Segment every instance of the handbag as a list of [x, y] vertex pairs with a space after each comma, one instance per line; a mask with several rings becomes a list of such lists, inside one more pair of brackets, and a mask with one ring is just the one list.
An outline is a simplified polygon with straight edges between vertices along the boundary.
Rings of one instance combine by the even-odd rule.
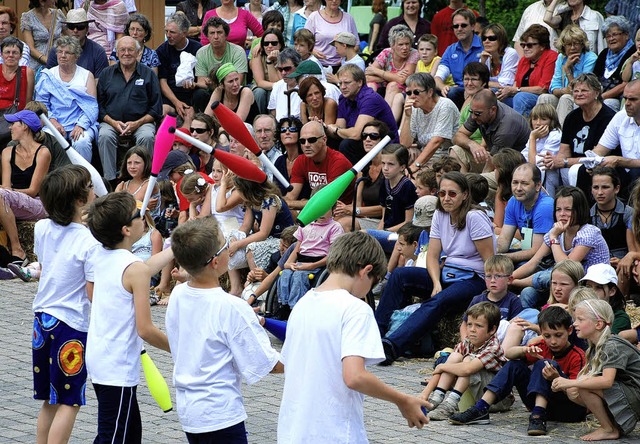
[[445, 263], [442, 269], [441, 275], [441, 279], [442, 283], [447, 284], [452, 284], [460, 281], [472, 279], [476, 275], [476, 271], [474, 270], [456, 266], [447, 264]]
[[18, 111], [19, 100], [21, 81], [21, 72], [22, 68], [18, 66], [18, 70], [16, 74], [16, 89], [14, 101], [12, 105], [6, 108], [0, 110], [0, 139], [10, 138], [10, 125], [3, 116], [6, 114], [13, 114]]

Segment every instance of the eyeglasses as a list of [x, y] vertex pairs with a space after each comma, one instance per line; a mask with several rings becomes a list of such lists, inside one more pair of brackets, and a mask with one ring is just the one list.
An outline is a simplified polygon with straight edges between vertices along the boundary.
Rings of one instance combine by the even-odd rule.
[[132, 217], [128, 220], [126, 226], [131, 225], [133, 221], [141, 217], [141, 211], [142, 210], [138, 209], [137, 210]]
[[539, 45], [539, 43], [527, 43], [521, 42], [520, 45], [523, 48], [531, 49], [532, 48]]
[[470, 113], [477, 117], [481, 116], [485, 111], [474, 111], [470, 109]]
[[276, 41], [263, 41], [263, 46], [277, 46], [279, 45], [279, 41], [275, 40]]
[[198, 134], [202, 134], [208, 131], [207, 128], [195, 128], [191, 127], [190, 130], [191, 133], [196, 132]]
[[305, 145], [306, 143], [313, 144], [317, 142], [321, 137], [321, 136], [317, 137], [301, 138], [300, 137], [299, 142], [301, 145]]
[[87, 27], [88, 25], [83, 23], [81, 24], [75, 24], [69, 23], [66, 25], [68, 30], [79, 30], [81, 31], [87, 29]]
[[293, 70], [295, 68], [292, 66], [287, 66], [283, 67], [276, 67], [277, 70], [281, 72], [289, 72]]
[[281, 127], [280, 132], [283, 133], [287, 132], [288, 131], [293, 133], [297, 133], [299, 130], [300, 129], [294, 126], [290, 126], [292, 127]]
[[482, 36], [482, 41], [486, 41], [487, 40], [493, 42], [497, 41], [498, 39], [499, 38], [495, 35], [484, 35], [486, 36]]
[[368, 138], [374, 141], [380, 140], [381, 136], [379, 133], [362, 133], [361, 135], [361, 139], [364, 140]]
[[474, 82], [478, 82], [482, 80], [479, 78], [474, 78], [464, 77], [463, 80], [464, 83]]
[[414, 95], [416, 96], [423, 92], [427, 91], [425, 90], [420, 90], [416, 89], [414, 90], [406, 90], [406, 95], [410, 97], [410, 96]]
[[625, 33], [621, 32], [610, 32], [612, 33], [608, 33], [605, 35], [605, 39], [617, 38], [618, 37], [623, 34]]
[[441, 190], [437, 193], [440, 198], [444, 198], [448, 195], [451, 198], [455, 198], [457, 197], [459, 193], [455, 191], [449, 190]]
[[206, 261], [204, 265], [206, 266], [210, 264], [213, 260], [214, 259], [224, 252], [224, 250], [228, 249], [230, 244], [230, 240], [228, 238], [225, 243], [222, 247], [222, 248]]
[[463, 28], [463, 29], [468, 27], [470, 25], [466, 23], [461, 23], [463, 24], [456, 24], [452, 25], [453, 29]]
[[490, 281], [494, 279], [496, 280], [508, 278], [510, 277], [510, 275], [504, 274], [488, 274], [484, 276], [487, 281]]

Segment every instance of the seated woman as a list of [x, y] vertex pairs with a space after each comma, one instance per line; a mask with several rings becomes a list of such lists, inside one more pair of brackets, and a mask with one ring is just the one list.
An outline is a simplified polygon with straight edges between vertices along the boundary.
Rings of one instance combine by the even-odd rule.
[[284, 39], [282, 33], [276, 29], [267, 29], [258, 43], [256, 53], [250, 58], [249, 63], [254, 81], [253, 92], [258, 109], [261, 114], [267, 114], [267, 106], [274, 83], [282, 78], [276, 67], [277, 58], [279, 53], [284, 47]]
[[62, 135], [69, 140], [75, 150], [90, 163], [92, 157], [92, 144], [98, 133], [98, 105], [96, 97], [96, 80], [91, 72], [77, 65], [77, 61], [82, 52], [82, 48], [76, 38], [71, 36], [62, 36], [55, 43], [58, 65], [49, 69], [42, 70], [37, 85], [35, 98], [47, 107], [50, 120]]
[[48, 170], [51, 159], [50, 149], [40, 143], [44, 140], [44, 135], [41, 130], [42, 126], [40, 119], [33, 111], [23, 110], [13, 114], [5, 114], [5, 119], [11, 123], [11, 138], [19, 143], [2, 151], [2, 186], [0, 190], [0, 223], [7, 234], [11, 250], [11, 261], [21, 265], [26, 265], [27, 260], [26, 253], [19, 241], [16, 220], [23, 220], [36, 221], [48, 216], [38, 196], [42, 181]]
[[[490, 73], [486, 65], [479, 62], [470, 62], [463, 70], [464, 96], [465, 100], [460, 111], [460, 118], [458, 126], [462, 126], [469, 118], [471, 114], [470, 109], [471, 101], [477, 92], [489, 87]], [[469, 137], [474, 141], [481, 144], [483, 141], [482, 136], [479, 130], [477, 130]]]
[[522, 115], [527, 116], [537, 101], [539, 95], [548, 91], [553, 76], [554, 68], [558, 53], [550, 49], [550, 33], [543, 25], [533, 24], [521, 36], [521, 45], [525, 56], [520, 59], [516, 73], [515, 85], [501, 87], [496, 94], [499, 100], [512, 107]]
[[500, 24], [491, 24], [483, 28], [481, 35], [482, 42], [484, 50], [480, 53], [480, 62], [486, 64], [490, 71], [490, 75], [489, 87], [496, 88], [513, 85], [515, 81], [516, 71], [520, 58], [517, 52], [514, 48], [508, 47], [509, 43], [506, 29]]
[[338, 106], [337, 102], [329, 97], [325, 97], [326, 93], [326, 88], [317, 77], [310, 76], [300, 82], [298, 94], [302, 102], [300, 106], [300, 119], [302, 124], [306, 124], [309, 120], [319, 120], [328, 125], [336, 123]]
[[538, 99], [538, 104], [548, 103], [557, 108], [559, 122], [562, 126], [566, 117], [574, 108], [574, 104], [571, 87], [572, 81], [581, 74], [593, 72], [597, 57], [595, 53], [589, 51], [589, 44], [586, 33], [576, 25], [569, 25], [562, 32], [556, 44], [559, 54], [555, 66], [555, 71], [549, 88], [550, 94], [542, 94]]
[[544, 241], [541, 247], [531, 259], [513, 272], [514, 286], [525, 287], [520, 296], [523, 308], [536, 308], [543, 303], [550, 285], [551, 271], [547, 270], [535, 273], [538, 266], [545, 257], [551, 254], [556, 263], [566, 259], [571, 259], [582, 263], [585, 270], [590, 266], [599, 263], [609, 264], [609, 249], [599, 229], [590, 224], [589, 208], [586, 196], [578, 187], [562, 187], [556, 191], [554, 202], [554, 224], [552, 228], [544, 237]]
[[[375, 313], [376, 320], [383, 336], [387, 333], [393, 311], [411, 303], [412, 296], [417, 295], [425, 298], [420, 307], [397, 329], [382, 339], [386, 358], [385, 364], [389, 364], [402, 355], [415, 341], [434, 328], [443, 315], [459, 307], [466, 307], [474, 296], [485, 290], [484, 275], [484, 261], [495, 254], [495, 242], [492, 222], [484, 211], [472, 204], [469, 184], [464, 175], [458, 172], [450, 172], [443, 175], [439, 185], [437, 208], [433, 216], [427, 253], [427, 269], [419, 267], [402, 267], [394, 270], [385, 288]], [[440, 262], [442, 256], [447, 256], [441, 272]]]
[[418, 59], [418, 51], [412, 47], [414, 36], [410, 29], [404, 25], [396, 25], [391, 30], [389, 34], [390, 47], [382, 50], [373, 63], [365, 69], [367, 85], [376, 90], [382, 87], [386, 87], [384, 96], [385, 100], [393, 110], [396, 121], [401, 117], [402, 107], [400, 102], [394, 100], [398, 94], [405, 91], [405, 84], [407, 77], [415, 72]]
[[[379, 152], [372, 160], [367, 171], [360, 172], [359, 177], [365, 179], [358, 182], [355, 199], [356, 203], [355, 214], [355, 229], [374, 229], [378, 226], [382, 213], [382, 207], [379, 200], [380, 190], [384, 183], [384, 176], [382, 172], [382, 156]], [[364, 125], [361, 135], [364, 152], [369, 153], [377, 143], [389, 133], [388, 126], [383, 122], [376, 119]], [[343, 226], [344, 231], [351, 231], [353, 219], [353, 205], [348, 205], [338, 201], [334, 210], [334, 216]]]
[[208, 115], [213, 116], [213, 112], [210, 106], [215, 102], [220, 102], [236, 114], [242, 120], [251, 122], [258, 112], [254, 99], [253, 93], [249, 87], [243, 86], [241, 76], [235, 66], [231, 63], [224, 63], [219, 68], [212, 70], [211, 80], [214, 90], [204, 112]]
[[[279, 151], [285, 154], [276, 158], [274, 165], [282, 174], [287, 181], [289, 181], [295, 160], [303, 152], [299, 140], [299, 134], [302, 127], [301, 121], [294, 117], [286, 117], [277, 122], [276, 128], [276, 135], [277, 141], [276, 145]], [[300, 195], [300, 199], [309, 199], [311, 192], [309, 185], [305, 183]], [[274, 180], [283, 195], [288, 191], [278, 180]]]
[[449, 149], [452, 145], [451, 141], [459, 126], [460, 114], [455, 104], [449, 99], [439, 95], [434, 78], [428, 73], [414, 73], [407, 78], [407, 98], [404, 106], [405, 110], [400, 127], [400, 141], [404, 146], [411, 147], [416, 140], [419, 153], [409, 168], [410, 173], [415, 173], [423, 166], [432, 161], [448, 156]]

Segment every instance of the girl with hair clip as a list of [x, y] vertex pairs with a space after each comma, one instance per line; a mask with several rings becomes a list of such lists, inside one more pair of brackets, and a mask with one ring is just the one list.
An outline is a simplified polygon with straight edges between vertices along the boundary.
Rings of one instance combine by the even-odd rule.
[[529, 163], [536, 165], [542, 170], [543, 177], [542, 178], [543, 184], [547, 192], [551, 196], [555, 196], [555, 192], [562, 184], [559, 169], [545, 170], [543, 161], [546, 154], [556, 156], [559, 151], [562, 134], [562, 130], [555, 107], [548, 103], [542, 103], [534, 106], [530, 113], [529, 120], [531, 131], [529, 140], [522, 153]]
[[247, 260], [250, 270], [258, 267], [263, 269], [267, 267], [271, 254], [277, 251], [279, 247], [281, 233], [285, 228], [294, 224], [292, 215], [277, 186], [269, 181], [260, 184], [235, 176], [234, 181], [237, 192], [242, 199], [245, 207], [245, 213], [243, 222], [239, 229], [246, 234], [246, 238], [242, 239], [232, 240], [229, 245], [229, 252], [232, 259], [235, 254], [246, 249]]
[[[142, 202], [146, 192], [151, 172], [151, 156], [146, 148], [140, 145], [136, 145], [128, 150], [125, 155], [121, 168], [120, 175], [120, 180], [123, 180], [118, 185], [115, 190], [117, 192], [125, 191], [134, 196], [136, 200]], [[158, 215], [154, 210], [159, 208], [160, 191], [156, 184], [154, 188], [148, 207], [151, 211], [154, 218]]]
[[611, 440], [616, 439], [633, 431], [640, 416], [640, 351], [620, 336], [612, 334], [611, 327], [614, 320], [613, 310], [608, 302], [601, 300], [585, 300], [576, 305], [574, 326], [579, 337], [588, 340], [589, 346], [586, 355], [587, 363], [575, 381], [558, 376], [552, 383], [552, 390], [557, 391], [565, 391], [571, 400], [586, 407], [594, 414], [600, 425], [596, 430], [580, 438], [586, 441]]
[[609, 249], [599, 229], [589, 223], [589, 208], [587, 200], [581, 189], [574, 187], [561, 187], [556, 193], [554, 201], [554, 224], [550, 231], [544, 236], [544, 241], [540, 248], [532, 258], [514, 272], [514, 286], [525, 287], [520, 296], [524, 307], [530, 307], [534, 308], [540, 304], [541, 300], [549, 287], [551, 272], [547, 270], [536, 273], [536, 269], [545, 257], [551, 255], [556, 262], [567, 259], [571, 259], [582, 263], [585, 269], [595, 264], [601, 263], [609, 264]]

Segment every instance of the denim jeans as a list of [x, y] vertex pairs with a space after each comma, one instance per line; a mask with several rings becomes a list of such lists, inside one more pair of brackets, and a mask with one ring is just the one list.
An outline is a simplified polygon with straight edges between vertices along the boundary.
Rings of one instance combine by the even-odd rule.
[[[399, 328], [386, 338], [392, 346], [396, 356], [400, 355], [422, 336], [427, 332], [434, 330], [441, 318], [451, 311], [466, 309], [472, 298], [486, 289], [485, 280], [476, 275], [473, 278], [453, 283], [446, 287], [439, 293], [423, 302], [420, 308], [413, 313]], [[426, 297], [432, 291], [433, 285], [425, 269], [426, 279], [425, 286], [427, 290]]]
[[521, 303], [523, 308], [538, 308], [544, 304], [549, 293], [552, 269], [548, 269], [536, 273], [532, 276], [533, 286], [524, 288], [521, 293], [520, 296]]
[[448, 98], [454, 102], [458, 108], [459, 109], [461, 109], [465, 99], [464, 96], [464, 88], [459, 86], [452, 86], [449, 90], [447, 97]]
[[551, 382], [545, 379], [541, 373], [547, 362], [557, 369], [561, 377], [566, 377], [557, 362], [552, 360], [540, 360], [536, 362], [530, 371], [524, 360], [514, 360], [507, 362], [486, 387], [497, 396], [497, 401], [503, 399], [511, 393], [513, 387], [516, 387], [525, 406], [529, 409], [534, 408], [536, 395], [541, 395], [548, 400], [547, 411], [547, 419], [565, 422], [578, 422], [583, 420], [586, 413], [585, 408], [576, 404], [569, 400], [564, 392], [552, 392], [551, 387]]
[[535, 94], [526, 92], [518, 92], [513, 97], [509, 97], [503, 100], [503, 103], [511, 107], [520, 114], [524, 116], [524, 117], [528, 117], [532, 108], [536, 105], [539, 96]]

